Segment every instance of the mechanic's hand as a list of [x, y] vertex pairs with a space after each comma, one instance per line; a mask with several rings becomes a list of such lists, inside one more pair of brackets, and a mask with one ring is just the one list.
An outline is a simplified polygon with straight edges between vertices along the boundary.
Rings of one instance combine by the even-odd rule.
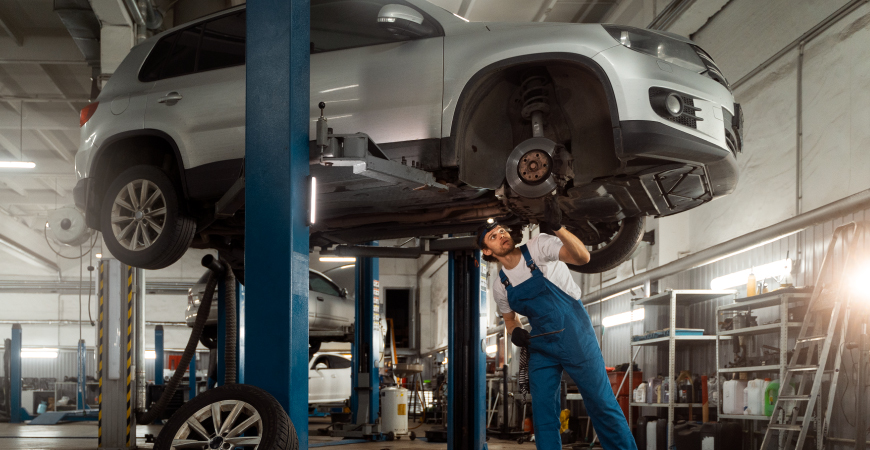
[[555, 197], [550, 196], [545, 201], [545, 211], [544, 220], [549, 226], [552, 233], [562, 228], [561, 222], [562, 218], [562, 214]]
[[530, 343], [531, 336], [529, 332], [523, 328], [518, 326], [512, 331], [511, 336], [511, 341], [515, 346], [522, 347], [529, 347]]

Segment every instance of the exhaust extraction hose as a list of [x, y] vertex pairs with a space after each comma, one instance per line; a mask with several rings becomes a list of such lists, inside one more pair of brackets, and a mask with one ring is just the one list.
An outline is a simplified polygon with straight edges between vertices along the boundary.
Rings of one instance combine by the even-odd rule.
[[194, 355], [205, 324], [208, 318], [215, 289], [219, 277], [212, 271], [209, 275], [204, 294], [198, 309], [194, 325], [190, 337], [174, 374], [166, 385], [160, 398], [154, 406], [146, 412], [137, 412], [137, 423], [145, 425], [151, 423], [162, 415], [169, 403], [175, 391], [182, 380], [183, 376], [189, 365], [191, 359]]

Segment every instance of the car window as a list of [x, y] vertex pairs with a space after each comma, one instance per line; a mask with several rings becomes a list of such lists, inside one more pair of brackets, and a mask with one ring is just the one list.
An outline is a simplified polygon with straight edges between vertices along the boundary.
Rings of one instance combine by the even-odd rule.
[[319, 53], [357, 47], [361, 47], [407, 40], [391, 33], [379, 26], [377, 22], [378, 13], [382, 7], [388, 4], [406, 4], [397, 0], [311, 0], [311, 53]]
[[203, 29], [202, 24], [194, 27], [189, 28], [179, 31], [172, 50], [164, 64], [159, 78], [161, 79], [174, 77], [189, 74], [194, 72], [196, 63], [196, 56], [201, 34]]
[[318, 357], [318, 358], [311, 367], [315, 369], [315, 371], [318, 364], [325, 364], [328, 368], [332, 368], [328, 359], [326, 355], [325, 355]]
[[326, 355], [330, 362], [330, 369], [337, 369], [350, 368], [352, 365], [351, 361], [341, 357], [332, 355]]
[[235, 14], [228, 15], [206, 23], [199, 50], [198, 62], [196, 71], [200, 72], [245, 64], [245, 10]]
[[324, 277], [312, 272], [309, 272], [309, 289], [313, 291], [331, 295], [336, 296], [340, 296], [340, 293], [336, 286], [325, 278]]
[[139, 77], [140, 81], [154, 81], [159, 79], [161, 69], [173, 46], [175, 40], [179, 33], [174, 33], [165, 36], [158, 41], [143, 64]]

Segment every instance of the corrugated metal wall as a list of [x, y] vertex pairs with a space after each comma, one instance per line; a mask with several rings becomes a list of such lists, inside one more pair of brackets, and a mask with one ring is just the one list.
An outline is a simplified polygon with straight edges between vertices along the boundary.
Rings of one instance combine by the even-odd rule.
[[[779, 240], [705, 266], [674, 275], [658, 281], [658, 292], [668, 289], [710, 289], [710, 283], [714, 278], [787, 258], [795, 259], [794, 285], [799, 286], [813, 286], [835, 228], [851, 221], [862, 221], [870, 217], [870, 210], [862, 210], [841, 218], [818, 225]], [[605, 364], [611, 366], [630, 361], [630, 335], [646, 330], [667, 328], [667, 307], [647, 307], [645, 321], [606, 328], [602, 342]], [[855, 380], [857, 355], [845, 350], [829, 436], [854, 439], [855, 398], [858, 394]], [[716, 321], [715, 312], [717, 306], [733, 302], [726, 298], [704, 302], [687, 308], [677, 319], [677, 327], [704, 328], [706, 334], [715, 334]], [[714, 347], [710, 345], [682, 352], [676, 360], [676, 370], [688, 369], [695, 373], [712, 375], [716, 372]], [[630, 298], [640, 295], [624, 294], [601, 303], [588, 306], [587, 310], [597, 330], [601, 330], [600, 319], [630, 310]], [[636, 360], [645, 377], [667, 372], [667, 349], [644, 348]], [[750, 355], [757, 355], [762, 345], [778, 346], [778, 340], [773, 336], [759, 338], [748, 351]], [[860, 330], [859, 315], [853, 311], [847, 341], [855, 341]], [[759, 311], [759, 324], [775, 320], [776, 308]], [[867, 228], [858, 240], [858, 250], [870, 251]], [[721, 365], [733, 358], [729, 344], [721, 345]], [[842, 266], [842, 248], [838, 247], [833, 251], [834, 269]], [[592, 285], [591, 293], [597, 289], [597, 276], [587, 276], [584, 280], [586, 286]], [[736, 288], [739, 296], [745, 296], [745, 286]], [[792, 348], [795, 340], [793, 335], [788, 347]], [[831, 276], [827, 272], [825, 279]]]

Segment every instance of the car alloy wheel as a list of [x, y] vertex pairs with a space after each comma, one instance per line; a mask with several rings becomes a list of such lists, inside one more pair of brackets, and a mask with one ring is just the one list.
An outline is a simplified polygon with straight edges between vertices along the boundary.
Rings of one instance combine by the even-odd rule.
[[161, 190], [154, 184], [145, 179], [138, 179], [130, 182], [116, 195], [111, 214], [112, 232], [118, 242], [130, 251], [140, 251], [149, 248], [160, 236], [165, 225], [167, 213], [166, 200]]
[[229, 450], [238, 448], [272, 450], [298, 450], [299, 442], [294, 427], [287, 414], [275, 398], [263, 389], [243, 384], [231, 384], [212, 389], [198, 395], [183, 405], [166, 423], [155, 440], [154, 450], [193, 449]]
[[257, 449], [260, 444], [263, 431], [263, 423], [260, 415], [254, 407], [246, 402], [233, 400], [226, 400], [213, 403], [202, 408], [189, 418], [181, 428], [176, 432], [172, 442], [172, 447], [177, 449], [190, 448], [205, 448], [229, 450], [236, 447], [243, 447]]

